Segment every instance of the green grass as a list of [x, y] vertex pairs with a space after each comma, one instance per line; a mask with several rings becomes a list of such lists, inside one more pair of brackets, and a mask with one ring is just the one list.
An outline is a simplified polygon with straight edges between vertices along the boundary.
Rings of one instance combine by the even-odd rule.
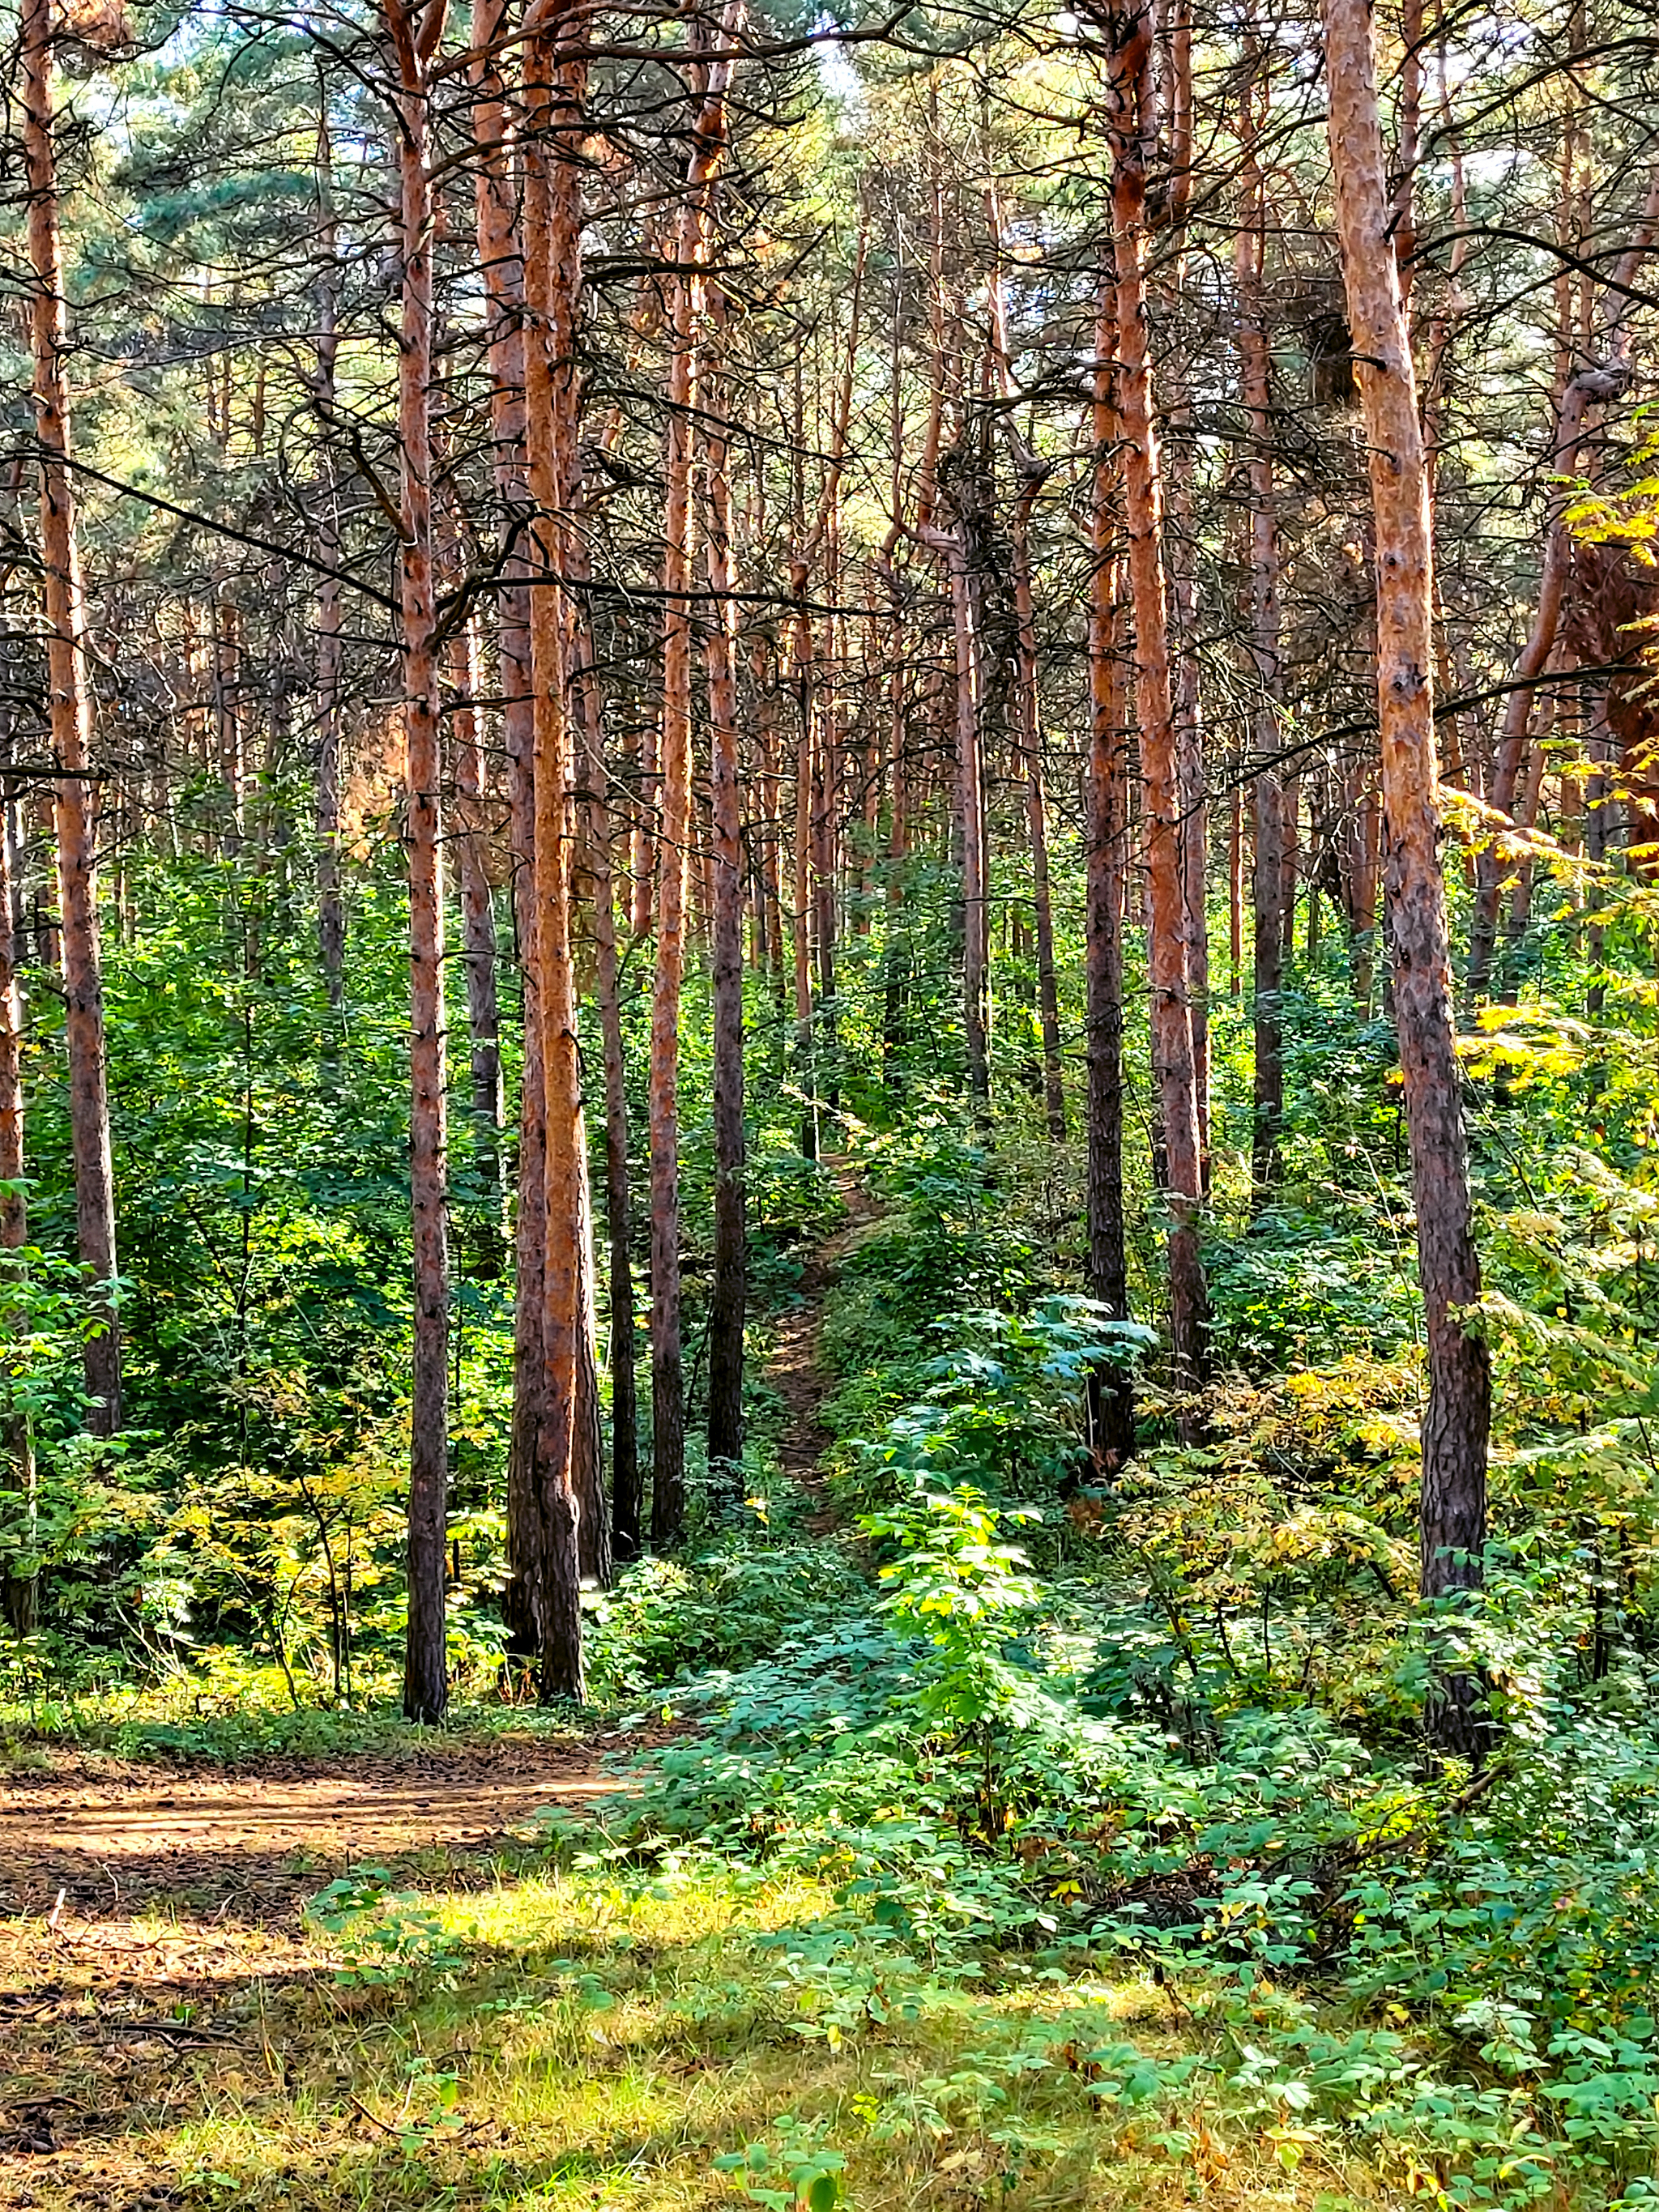
[[[1081, 2047], [1038, 2069], [1002, 2068], [1046, 2018], [1077, 2016], [1102, 2044], [1133, 2039], [1155, 2060], [1197, 2053], [1198, 2033], [1169, 1993], [1136, 1978], [1016, 1986], [997, 1994], [938, 1990], [909, 2017], [835, 2036], [765, 1939], [808, 1925], [830, 1901], [811, 1880], [738, 1878], [702, 1864], [656, 1874], [531, 1869], [482, 1893], [432, 1892], [417, 1907], [425, 1952], [383, 1979], [362, 1980], [362, 1936], [259, 1937], [161, 1917], [81, 1938], [14, 1929], [7, 1980], [34, 1984], [49, 1954], [64, 1986], [88, 1978], [95, 2032], [82, 2005], [26, 2030], [10, 2102], [54, 2094], [101, 2118], [58, 2158], [35, 2160], [23, 2173], [36, 2208], [166, 2203], [343, 2212], [367, 2208], [623, 2207], [667, 2212], [751, 2201], [714, 2158], [753, 2145], [811, 2147], [844, 2159], [840, 2201], [860, 2212], [890, 2207], [1163, 2207], [1191, 2200], [1332, 2209], [1379, 2194], [1334, 2145], [1287, 2146], [1206, 2115], [1201, 2099], [1155, 2098], [1133, 2115], [1101, 2110]], [[141, 2029], [169, 2015], [204, 2042]], [[141, 2032], [118, 2033], [122, 2005], [138, 2006]], [[125, 1972], [112, 1986], [111, 1940], [125, 1948]], [[757, 2188], [784, 2178], [748, 2169]]]

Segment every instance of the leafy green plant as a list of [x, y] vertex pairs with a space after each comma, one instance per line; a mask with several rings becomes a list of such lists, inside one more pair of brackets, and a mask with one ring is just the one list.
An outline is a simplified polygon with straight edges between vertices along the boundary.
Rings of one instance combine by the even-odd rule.
[[392, 1875], [383, 1868], [367, 1868], [337, 1878], [307, 1902], [305, 1917], [322, 1931], [338, 1939], [343, 1960], [335, 1975], [341, 1985], [380, 1988], [416, 1978], [447, 1982], [462, 1972], [467, 1964], [464, 1949], [416, 1892], [393, 1890]]
[[737, 2152], [717, 2155], [712, 2163], [716, 2172], [730, 2174], [750, 2201], [773, 2212], [834, 2212], [847, 2203], [841, 2183], [846, 2163], [845, 2154], [823, 2147], [821, 2128], [786, 2113], [772, 2123], [768, 2139], [757, 2139]]

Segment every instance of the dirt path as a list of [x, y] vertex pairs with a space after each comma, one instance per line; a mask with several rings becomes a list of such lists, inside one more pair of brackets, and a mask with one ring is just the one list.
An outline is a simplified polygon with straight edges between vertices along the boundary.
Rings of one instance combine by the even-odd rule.
[[[44, 2212], [155, 2212], [185, 2202], [149, 2159], [134, 2119], [200, 2104], [281, 2096], [319, 2019], [335, 2020], [376, 1996], [338, 1987], [328, 1939], [302, 1916], [305, 1900], [349, 1869], [385, 1866], [398, 1887], [434, 1891], [484, 1888], [514, 1872], [534, 1814], [552, 1804], [577, 1808], [617, 1788], [605, 1754], [653, 1740], [634, 1730], [552, 1740], [521, 1731], [491, 1739], [418, 1735], [322, 1758], [274, 1755], [227, 1767], [185, 1759], [141, 1764], [74, 1750], [42, 1753], [35, 1771], [0, 1770], [0, 2207]], [[831, 1383], [818, 1358], [824, 1296], [841, 1258], [874, 1208], [848, 1172], [837, 1173], [852, 1221], [808, 1261], [799, 1301], [780, 1327], [768, 1372], [788, 1408], [781, 1456], [789, 1475], [816, 1496], [813, 1527], [834, 1525], [819, 1465], [830, 1438], [819, 1410]]]
[[141, 1766], [58, 1758], [42, 1773], [8, 1778], [0, 1786], [0, 1913], [32, 1917], [49, 1913], [61, 1891], [67, 1912], [82, 1920], [124, 1917], [159, 1903], [248, 1926], [291, 1919], [303, 1899], [351, 1865], [441, 1861], [454, 1871], [500, 1850], [511, 1832], [547, 1804], [587, 1802], [615, 1786], [599, 1765], [604, 1752], [621, 1738], [552, 1744], [523, 1737], [492, 1744], [445, 1743], [402, 1756], [346, 1754], [326, 1759], [276, 1759], [226, 1770], [193, 1765]]
[[[551, 1742], [524, 1735], [489, 1742], [412, 1738], [406, 1750], [259, 1760], [230, 1768], [193, 1764], [140, 1765], [67, 1753], [47, 1754], [43, 1771], [0, 1776], [0, 1918], [37, 1922], [57, 1909], [59, 1921], [116, 1926], [161, 1906], [179, 1917], [246, 1929], [295, 1928], [303, 1900], [349, 1867], [384, 1863], [424, 1880], [476, 1880], [541, 1807], [589, 1803], [617, 1786], [602, 1763], [622, 1735]], [[810, 1525], [820, 1534], [836, 1520], [823, 1485], [822, 1461], [830, 1439], [820, 1410], [831, 1383], [818, 1358], [825, 1293], [848, 1246], [876, 1210], [845, 1160], [827, 1158], [851, 1220], [807, 1261], [798, 1302], [779, 1325], [767, 1373], [788, 1409], [779, 1454], [785, 1471], [816, 1499]]]
[[831, 1437], [820, 1410], [833, 1384], [819, 1358], [825, 1296], [849, 1245], [877, 1212], [876, 1206], [842, 1156], [826, 1155], [823, 1164], [831, 1170], [850, 1218], [848, 1225], [813, 1252], [805, 1266], [799, 1287], [799, 1302], [784, 1316], [776, 1328], [766, 1375], [787, 1407], [789, 1418], [779, 1443], [779, 1459], [785, 1474], [816, 1500], [808, 1524], [814, 1534], [823, 1534], [836, 1524], [836, 1516], [824, 1485], [823, 1463]]

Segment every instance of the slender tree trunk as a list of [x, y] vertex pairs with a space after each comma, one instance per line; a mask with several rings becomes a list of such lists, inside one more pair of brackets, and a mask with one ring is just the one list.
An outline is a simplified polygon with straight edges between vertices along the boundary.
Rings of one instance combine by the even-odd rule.
[[428, 174], [428, 64], [442, 32], [446, 0], [384, 0], [386, 20], [397, 65], [402, 309], [398, 376], [398, 430], [401, 463], [400, 568], [411, 956], [410, 1143], [415, 1299], [408, 1551], [409, 1607], [404, 1699], [405, 1717], [430, 1723], [441, 1718], [447, 1701], [447, 1377], [449, 1275], [447, 1227], [441, 769], [430, 393], [433, 371], [433, 207]]
[[743, 902], [738, 733], [736, 687], [737, 606], [733, 592], [731, 507], [725, 410], [731, 401], [724, 380], [711, 380], [707, 413], [708, 569], [712, 605], [706, 640], [714, 875], [713, 929], [714, 1109], [715, 1150], [714, 1243], [708, 1344], [708, 1455], [711, 1474], [722, 1489], [740, 1497], [746, 1275], [746, 1219], [744, 1182]]
[[514, 1267], [514, 1398], [507, 1486], [509, 1578], [502, 1601], [510, 1650], [516, 1658], [538, 1662], [542, 1650], [548, 1561], [541, 1491], [546, 1222], [545, 1111], [541, 1018], [531, 951], [534, 931], [534, 678], [531, 653], [529, 562], [518, 538], [530, 506], [526, 440], [525, 271], [518, 215], [521, 170], [501, 73], [491, 47], [506, 30], [507, 0], [474, 0], [471, 30], [474, 132], [480, 156], [475, 169], [476, 228], [483, 283], [490, 389], [491, 465], [501, 539], [502, 583], [496, 599], [503, 744], [507, 760], [514, 927], [523, 995]]
[[477, 644], [475, 626], [468, 620], [455, 631], [451, 646], [451, 681], [455, 691], [452, 729], [462, 938], [469, 1023], [471, 1093], [476, 1174], [484, 1196], [477, 1247], [477, 1269], [483, 1279], [494, 1279], [501, 1273], [504, 1255], [505, 1206], [502, 1150], [505, 1113], [497, 980], [497, 946], [494, 899], [485, 860], [487, 823], [479, 731]]
[[[681, 214], [670, 366], [665, 528], [661, 839], [658, 875], [656, 962], [651, 1036], [652, 1335], [653, 1361], [653, 1545], [660, 1551], [677, 1543], [684, 1530], [685, 1416], [679, 1243], [678, 1122], [678, 1029], [684, 957], [685, 895], [691, 796], [691, 459], [698, 380], [697, 355], [705, 310], [707, 259], [714, 181], [724, 157], [731, 60], [725, 58], [698, 64], [694, 74], [699, 104]], [[738, 27], [740, 0], [727, 0], [720, 35], [727, 44]]]
[[1281, 745], [1280, 619], [1269, 352], [1261, 309], [1267, 208], [1257, 155], [1255, 112], [1262, 54], [1252, 27], [1246, 44], [1250, 72], [1240, 100], [1241, 217], [1236, 240], [1241, 394], [1249, 426], [1249, 634], [1255, 687], [1252, 714], [1252, 747], [1257, 764], [1253, 781], [1254, 1085], [1252, 1164], [1255, 1203], [1259, 1208], [1279, 1179], [1284, 1094], [1281, 995], [1284, 945], [1281, 906], [1284, 854], [1283, 797], [1276, 759]]
[[1199, 1212], [1202, 1188], [1202, 1135], [1182, 873], [1181, 792], [1171, 685], [1163, 543], [1163, 477], [1152, 386], [1143, 258], [1146, 236], [1146, 150], [1152, 107], [1152, 25], [1147, 8], [1110, 19], [1113, 42], [1109, 126], [1112, 149], [1118, 378], [1129, 577], [1134, 614], [1138, 704], [1145, 801], [1153, 1059], [1168, 1181], [1170, 1340], [1177, 1389], [1190, 1394], [1206, 1375], [1208, 1308], [1200, 1249]]
[[[21, 1273], [27, 1236], [26, 1201], [21, 1182], [25, 1170], [24, 1111], [21, 1052], [26, 1011], [22, 985], [16, 966], [18, 950], [12, 796], [5, 781], [5, 761], [0, 761], [0, 1374], [10, 1332], [8, 1285]], [[0, 1490], [21, 1497], [27, 1531], [34, 1516], [35, 1471], [31, 1427], [27, 1412], [17, 1407], [0, 1423]], [[32, 1634], [39, 1621], [40, 1577], [36, 1572], [0, 1571], [0, 1613], [19, 1638]], [[0, 663], [0, 684], [9, 679], [10, 670]]]
[[[1127, 749], [1119, 601], [1121, 568], [1115, 548], [1120, 427], [1115, 392], [1115, 292], [1110, 273], [1103, 268], [1097, 328], [1092, 416], [1093, 468], [1089, 638], [1091, 726], [1086, 799], [1086, 1194], [1088, 1272], [1091, 1291], [1114, 1319], [1130, 1317], [1123, 1181], [1123, 927], [1127, 860]], [[1127, 1374], [1097, 1368], [1090, 1378], [1089, 1408], [1093, 1455], [1102, 1473], [1109, 1475], [1133, 1455], [1134, 1407]]]
[[[93, 709], [86, 653], [86, 617], [70, 467], [67, 312], [55, 167], [50, 0], [25, 0], [21, 20], [20, 107], [28, 201], [27, 245], [33, 280], [30, 324], [35, 438], [40, 460], [40, 519], [52, 749], [58, 769], [54, 805], [78, 1255], [91, 1283], [110, 1285], [117, 1273], [113, 1183], [99, 942], [94, 789], [90, 763]], [[90, 1429], [111, 1436], [121, 1425], [121, 1341], [114, 1298], [106, 1291], [97, 1298], [95, 1332], [88, 1338], [83, 1358]]]
[[611, 1489], [613, 1556], [621, 1562], [636, 1559], [641, 1550], [641, 1486], [638, 1443], [635, 1298], [632, 1273], [629, 1123], [613, 869], [611, 817], [606, 797], [604, 764], [596, 729], [588, 752], [588, 837], [593, 908], [596, 1003], [600, 1022], [605, 1078], [607, 1249], [609, 1279], [612, 1438]]
[[[1041, 724], [1036, 614], [1030, 538], [1033, 509], [1049, 469], [1016, 435], [1012, 411], [1004, 411], [1005, 440], [1021, 481], [1011, 532], [1016, 625], [1013, 713], [1014, 737], [1024, 772], [1028, 833], [1030, 848], [1045, 1120], [1049, 1135], [1058, 1141], [1066, 1135], [1058, 987], [1054, 964], [1053, 913]], [[1009, 409], [1013, 387], [1000, 264], [1000, 211], [995, 191], [988, 192], [988, 214], [998, 258], [989, 288], [993, 366], [1005, 410]]]
[[964, 514], [953, 537], [949, 557], [956, 659], [957, 805], [962, 829], [963, 969], [963, 1012], [969, 1085], [985, 1127], [989, 1098], [988, 1005], [989, 915], [981, 715], [981, 681], [978, 612], [969, 519]]
[[[343, 1001], [344, 919], [340, 874], [341, 726], [343, 659], [343, 598], [337, 574], [322, 577], [316, 593], [315, 675], [318, 726], [314, 829], [319, 954], [330, 1007], [337, 1013]], [[325, 86], [319, 79], [317, 170], [320, 262], [314, 295], [317, 326], [315, 363], [317, 411], [326, 432], [332, 425], [337, 397], [338, 277], [331, 137]], [[315, 524], [318, 559], [337, 571], [341, 558], [337, 486], [331, 459], [319, 491]]]
[[[1054, 957], [1053, 907], [1048, 832], [1048, 804], [1042, 762], [1041, 730], [1035, 722], [1036, 678], [1034, 653], [1028, 657], [1022, 646], [1022, 687], [1026, 689], [1031, 719], [1022, 726], [1031, 732], [1024, 746], [1027, 823], [1032, 864], [1032, 899], [1036, 939], [1038, 1010], [1042, 1041], [1045, 1121], [1049, 1136], [1059, 1142], [1066, 1136], [1066, 1115], [1062, 1073], [1059, 993]], [[1026, 571], [1024, 597], [1030, 605], [1030, 570]]]
[[799, 559], [792, 564], [792, 592], [798, 605], [791, 622], [791, 647], [799, 713], [793, 830], [792, 938], [796, 1078], [801, 1094], [801, 1152], [806, 1159], [816, 1160], [818, 1153], [817, 1103], [811, 969], [812, 884], [812, 802], [817, 747], [816, 674], [811, 618], [805, 605], [808, 578], [807, 562]]
[[[1429, 1400], [1424, 1420], [1420, 1521], [1422, 1589], [1431, 1597], [1479, 1583], [1486, 1533], [1486, 1474], [1492, 1382], [1486, 1346], [1464, 1317], [1480, 1298], [1455, 1051], [1432, 710], [1431, 560], [1427, 482], [1407, 323], [1389, 240], [1389, 216], [1370, 16], [1364, 0], [1322, 0], [1339, 239], [1367, 438], [1376, 550], [1379, 715], [1395, 1006], [1412, 1153], [1420, 1279], [1429, 1345]], [[1455, 1677], [1444, 1685], [1433, 1717], [1439, 1740], [1449, 1749], [1476, 1751], [1480, 1739], [1468, 1681]]]

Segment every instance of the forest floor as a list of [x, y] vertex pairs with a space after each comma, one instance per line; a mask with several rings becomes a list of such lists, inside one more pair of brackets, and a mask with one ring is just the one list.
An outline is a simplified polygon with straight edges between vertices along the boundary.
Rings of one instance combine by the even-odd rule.
[[[1291, 2174], [1247, 2150], [1233, 2167], [1200, 2118], [1180, 2152], [1146, 2147], [1091, 2112], [1058, 2132], [1035, 2106], [994, 2134], [904, 2117], [934, 2111], [953, 2069], [974, 2071], [986, 2031], [1031, 2018], [1032, 1993], [941, 2009], [848, 2041], [806, 2030], [775, 1942], [832, 1912], [831, 1883], [696, 1860], [644, 1869], [611, 1856], [556, 1863], [534, 1828], [543, 1808], [595, 1807], [617, 1785], [606, 1755], [652, 1740], [637, 1727], [549, 1736], [544, 1721], [504, 1712], [472, 1731], [410, 1740], [376, 1723], [328, 1757], [173, 1755], [161, 1763], [26, 1747], [0, 1767], [0, 2205], [8, 2212], [276, 2212], [530, 2211], [708, 2212], [766, 2199], [779, 2172], [721, 2172], [714, 2156], [760, 2142], [848, 2147], [836, 2203], [852, 2212], [1176, 2206], [1200, 2194], [1214, 2204], [1328, 2212], [1385, 2201], [1365, 2173], [1320, 2160]], [[823, 1484], [824, 1372], [817, 1352], [826, 1291], [873, 1208], [848, 1179], [849, 1223], [817, 1254], [776, 1335], [769, 1376], [787, 1410], [780, 1455], [823, 1534], [836, 1519]], [[1191, 2044], [1179, 2012], [1148, 1978], [1092, 1982], [1085, 1995], [1102, 2023], [1166, 2056]], [[307, 1900], [349, 1879], [367, 1911], [307, 1913]]]

